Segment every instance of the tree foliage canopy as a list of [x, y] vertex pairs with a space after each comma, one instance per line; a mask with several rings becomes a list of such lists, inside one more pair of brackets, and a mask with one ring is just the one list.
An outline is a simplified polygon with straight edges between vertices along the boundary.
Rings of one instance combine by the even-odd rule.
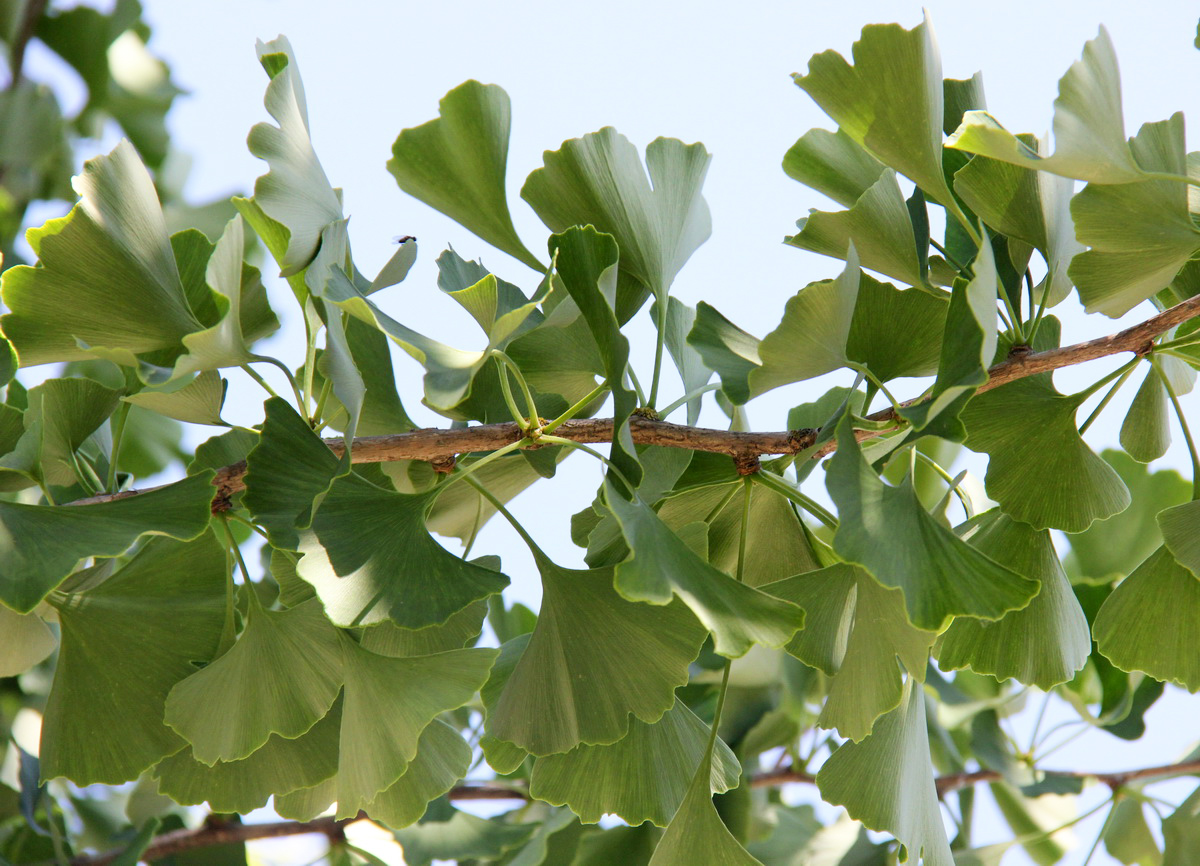
[[[1059, 82], [1052, 143], [1008, 130], [987, 111], [981, 78], [944, 79], [930, 25], [867, 25], [849, 57], [824, 51], [795, 80], [836, 126], [806, 132], [783, 157], [784, 173], [832, 201], [799, 220], [786, 244], [836, 259], [830, 278], [799, 289], [761, 340], [709, 304], [683, 304], [671, 284], [712, 228], [702, 188], [710, 157], [704, 146], [659, 137], [643, 150], [609, 126], [548, 150], [519, 193], [547, 226], [544, 238], [518, 237], [506, 195], [511, 104], [501, 87], [469, 80], [444, 96], [435, 119], [399, 132], [386, 167], [402, 189], [529, 267], [510, 281], [449, 249], [438, 256], [438, 286], [482, 331], [453, 347], [414, 331], [385, 291], [405, 279], [418, 251], [408, 238], [374, 277], [355, 267], [342, 200], [314, 153], [297, 55], [284, 37], [258, 44], [268, 118], [249, 131], [248, 148], [267, 165], [250, 196], [192, 207], [167, 183], [164, 117], [178, 88], [149, 52], [137, 0], [121, 0], [110, 13], [9, 3], [3, 26], [14, 78], [0, 97], [0, 237], [5, 255], [0, 382], [0, 729], [40, 716], [38, 753], [11, 745], [0, 781], [0, 863], [135, 861], [138, 857], [245, 862], [243, 815], [272, 801], [288, 832], [326, 831], [337, 863], [372, 862], [340, 829], [360, 815], [391, 831], [412, 866], [439, 861], [530, 866], [761, 864], [991, 864], [1017, 844], [1040, 864], [1064, 854], [1049, 807], [1097, 782], [1114, 792], [1101, 840], [1122, 863], [1191, 863], [1200, 835], [1196, 792], [1160, 822], [1165, 851], [1148, 828], [1144, 785], [1170, 775], [1200, 775], [1200, 757], [1122, 774], [1043, 765], [1044, 740], [1017, 745], [1000, 724], [1035, 695], [1058, 696], [1103, 735], [1136, 740], [1165, 686], [1200, 689], [1200, 464], [1182, 404], [1200, 366], [1200, 154], [1186, 154], [1182, 113], [1126, 136], [1115, 53], [1103, 28]], [[570, 521], [585, 567], [569, 567], [543, 551], [505, 505], [532, 485], [549, 486], [566, 458], [603, 463], [594, 502]], [[504, 601], [505, 565], [473, 544], [482, 524], [499, 516], [528, 544], [543, 588], [540, 611]], [[743, 406], [768, 391], [840, 370], [849, 382], [791, 410], [788, 432], [745, 431]], [[81, 73], [89, 92], [81, 113], [64, 119], [52, 90], [23, 78], [20, 58], [35, 37]], [[1064, 347], [1054, 308], [1075, 292], [1089, 313], [1115, 318], [1148, 301], [1158, 314], [1115, 335]], [[392, 371], [392, 343], [424, 367], [423, 404], [448, 420], [444, 429], [416, 429]], [[1136, 371], [1142, 375], [1115, 449], [1095, 454], [1084, 434]], [[259, 423], [241, 427], [222, 418], [228, 376], [245, 374], [267, 390]], [[988, 784], [1013, 832], [1009, 842], [980, 848], [971, 834], [976, 785]], [[297, 304], [307, 343], [286, 359], [254, 351], [279, 325], [272, 307]], [[1053, 370], [1126, 351], [1132, 357], [1079, 392], [1059, 392]], [[127, 138], [71, 179], [73, 146], [111, 118]], [[780, 794], [783, 783], [810, 784], [846, 814], [827, 826]], [[648, 315], [658, 332], [653, 369], [632, 370], [626, 323]], [[28, 205], [44, 198], [74, 202], [69, 214], [28, 230], [29, 264], [16, 240]], [[1185, 441], [1194, 477], [1149, 468], [1176, 435]], [[989, 458], [983, 488], [948, 468], [962, 447]], [[125, 51], [158, 71], [134, 90], [118, 71]], [[484, 797], [518, 807], [484, 819], [454, 804]], [[729, 416], [728, 430], [695, 427], [706, 399]], [[182, 446], [184, 424], [217, 431], [196, 448]], [[276, 394], [256, 368], [280, 369], [291, 390]], [[669, 400], [665, 364], [675, 364], [684, 392]], [[894, 380], [916, 378], [925, 390], [893, 396]], [[207, 803], [212, 815], [199, 829], [186, 806]]]

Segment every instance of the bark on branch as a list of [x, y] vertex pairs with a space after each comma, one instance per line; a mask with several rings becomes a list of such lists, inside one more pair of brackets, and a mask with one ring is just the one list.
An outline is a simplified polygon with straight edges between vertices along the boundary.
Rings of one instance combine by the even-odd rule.
[[[172, 831], [155, 838], [140, 857], [139, 861], [151, 861], [192, 849], [270, 838], [309, 834], [320, 834], [336, 839], [345, 825], [368, 816], [361, 813], [354, 818], [338, 820], [330, 816], [307, 822], [284, 821], [260, 824], [208, 823], [196, 829]], [[1114, 791], [1133, 781], [1200, 773], [1200, 759], [1180, 763], [1113, 772], [1097, 772], [1058, 770], [1045, 771], [1046, 777], [1092, 780], [1105, 784]], [[528, 795], [522, 790], [497, 786], [468, 784], [452, 789], [447, 796], [453, 800], [528, 800]], [[934, 780], [939, 798], [952, 791], [983, 782], [1000, 781], [1003, 775], [989, 769], [941, 776]], [[789, 783], [816, 784], [814, 775], [786, 767], [753, 775], [750, 781], [751, 787], [774, 787]], [[71, 866], [106, 866], [123, 854], [123, 848], [97, 854], [78, 855], [70, 860]]]
[[[983, 392], [1022, 378], [1125, 352], [1144, 355], [1152, 349], [1154, 339], [1168, 330], [1200, 314], [1200, 294], [1116, 334], [1042, 352], [1016, 349], [1007, 359], [989, 368], [989, 380], [977, 390]], [[453, 429], [421, 429], [403, 433], [355, 438], [352, 450], [353, 463], [389, 462], [409, 459], [433, 462], [442, 466], [450, 465], [458, 454], [492, 451], [522, 439], [524, 432], [517, 423], [500, 423]], [[818, 431], [740, 432], [687, 426], [635, 416], [629, 422], [634, 443], [727, 454], [736, 461], [750, 465], [760, 455], [794, 455], [813, 447]], [[575, 442], [590, 444], [612, 442], [613, 418], [567, 420], [553, 434]], [[228, 510], [230, 497], [244, 489], [245, 461], [218, 469], [212, 483], [217, 488], [213, 511]], [[145, 492], [133, 490], [76, 500], [72, 505], [96, 504]], [[888, 407], [867, 417], [874, 422], [900, 421], [894, 409]], [[855, 433], [861, 440], [878, 436], [892, 428], [860, 430]], [[831, 440], [812, 453], [813, 459], [825, 456], [837, 447]], [[342, 439], [326, 439], [329, 449], [339, 456], [345, 451]], [[901, 403], [905, 407], [921, 403], [925, 396]]]

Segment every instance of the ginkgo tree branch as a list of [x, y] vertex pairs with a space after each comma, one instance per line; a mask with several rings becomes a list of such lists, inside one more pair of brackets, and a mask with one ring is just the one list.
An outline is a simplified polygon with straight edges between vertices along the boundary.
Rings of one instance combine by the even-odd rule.
[[[217, 821], [207, 823], [197, 828], [172, 831], [155, 838], [138, 859], [142, 861], [154, 861], [187, 850], [271, 838], [318, 833], [336, 839], [347, 824], [368, 817], [361, 813], [355, 817], [338, 820], [331, 816], [305, 822], [287, 821], [256, 824], [246, 824]], [[1045, 770], [1046, 777], [1099, 781], [1114, 791], [1131, 782], [1200, 773], [1200, 759], [1171, 764], [1112, 772]], [[448, 791], [448, 798], [455, 801], [478, 800], [503, 800], [524, 801], [530, 799], [523, 789], [483, 784], [465, 784]], [[935, 781], [938, 796], [975, 784], [1003, 780], [1002, 773], [991, 770], [979, 770], [940, 776]], [[787, 767], [752, 775], [750, 787], [775, 787], [786, 784], [816, 784], [814, 775]], [[84, 854], [70, 859], [71, 866], [107, 866], [123, 854], [124, 848], [92, 855]]]
[[[1007, 359], [990, 367], [988, 381], [977, 389], [980, 393], [1016, 380], [1124, 352], [1144, 356], [1154, 348], [1153, 339], [1200, 314], [1200, 294], [1135, 325], [1114, 334], [1060, 348], [1036, 352], [1017, 346]], [[352, 449], [353, 463], [391, 462], [408, 459], [433, 462], [436, 467], [452, 467], [455, 456], [467, 453], [493, 451], [528, 437], [536, 439], [537, 433], [514, 423], [498, 423], [451, 429], [429, 428], [394, 434], [354, 438]], [[749, 473], [760, 455], [795, 455], [815, 445], [818, 431], [745, 432], [686, 426], [635, 415], [629, 422], [634, 443], [727, 454]], [[565, 420], [554, 430], [555, 436], [580, 443], [601, 443], [613, 441], [613, 419], [607, 418]], [[245, 461], [219, 468], [212, 482], [217, 489], [213, 510], [227, 510], [231, 496], [244, 489]], [[859, 439], [873, 438], [888, 431], [887, 422], [900, 421], [894, 406], [866, 416], [878, 425], [877, 429], [855, 431]], [[92, 504], [133, 495], [137, 490], [76, 500], [73, 505]], [[325, 439], [331, 451], [340, 456], [346, 448], [343, 439]], [[823, 457], [837, 447], [831, 439], [813, 452], [813, 458]], [[927, 398], [922, 396], [899, 404], [902, 408], [917, 405]]]

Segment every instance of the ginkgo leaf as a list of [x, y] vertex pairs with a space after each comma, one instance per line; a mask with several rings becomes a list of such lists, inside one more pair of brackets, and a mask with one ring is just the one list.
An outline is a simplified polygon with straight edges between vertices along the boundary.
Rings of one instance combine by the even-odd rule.
[[1142, 463], [1148, 463], [1164, 455], [1171, 443], [1169, 410], [1170, 400], [1160, 374], [1152, 361], [1142, 382], [1132, 401], [1121, 427], [1119, 437], [1121, 445], [1130, 456]]
[[[1072, 287], [1067, 272], [1072, 259], [1085, 248], [1075, 238], [1075, 228], [1069, 206], [1073, 191], [1071, 179], [984, 156], [976, 156], [954, 175], [954, 190], [972, 210], [989, 225], [1005, 235], [1024, 241], [1042, 251], [1047, 267], [1047, 275], [1035, 292], [1039, 297], [1044, 291], [1047, 307], [1054, 306], [1068, 295]], [[1032, 136], [1021, 134], [1017, 139], [1039, 153], [1046, 149], [1044, 143]]]
[[450, 248], [437, 258], [438, 276], [438, 287], [466, 310], [493, 344], [501, 345], [542, 323], [545, 316], [535, 307], [549, 294], [550, 282], [545, 280], [532, 299], [526, 297], [519, 288], [489, 272], [480, 262], [465, 261]]
[[[1091, 248], [1072, 259], [1068, 272], [1087, 310], [1117, 318], [1168, 285], [1200, 247], [1200, 230], [1194, 223], [1189, 208], [1187, 184], [1176, 180], [1138, 180], [1127, 184], [1089, 184], [1070, 201], [1078, 240]], [[1167, 121], [1144, 124], [1128, 146], [1138, 164], [1148, 172], [1186, 176], [1186, 150], [1183, 114], [1177, 112]]]
[[746, 403], [751, 397], [749, 382], [750, 373], [761, 366], [760, 349], [760, 340], [741, 329], [708, 304], [702, 301], [697, 306], [696, 319], [686, 341], [698, 351], [704, 363], [720, 375], [723, 393], [733, 402], [740, 405]]
[[879, 178], [886, 168], [843, 130], [832, 132], [822, 129], [813, 129], [806, 132], [788, 151], [783, 158], [783, 170], [790, 177], [824, 194], [845, 207], [852, 207]]
[[846, 267], [837, 278], [808, 285], [788, 301], [780, 324], [762, 340], [757, 349], [761, 365], [750, 372], [749, 381], [752, 393], [758, 395], [781, 385], [818, 376], [847, 365], [846, 344], [856, 305], [861, 274], [856, 247], [852, 243], [838, 252], [846, 258]]
[[190, 543], [160, 538], [149, 541], [136, 555], [100, 585], [79, 593], [55, 595], [51, 600], [58, 612], [62, 642], [54, 683], [46, 704], [40, 765], [45, 779], [65, 776], [81, 786], [96, 783], [117, 784], [135, 779], [158, 760], [183, 748], [186, 742], [163, 723], [164, 705], [171, 688], [209, 660], [217, 650], [226, 616], [226, 560], [224, 548], [209, 533]]
[[[697, 314], [695, 309], [672, 297], [668, 301], [666, 321], [665, 344], [679, 372], [685, 394], [694, 393], [708, 383], [714, 371], [705, 364], [699, 352], [687, 342], [687, 336], [694, 326]], [[702, 402], [701, 396], [687, 402], [687, 424], [695, 425], [699, 418]], [[657, 322], [659, 317], [658, 301], [651, 307], [651, 317]]]
[[840, 259], [846, 259], [848, 246], [853, 246], [861, 260], [862, 266], [912, 285], [924, 285], [927, 281], [922, 274], [912, 222], [894, 171], [886, 168], [878, 178], [847, 211], [838, 212], [810, 211], [808, 216], [797, 221], [798, 233], [784, 239], [788, 245]]
[[327, 714], [342, 686], [342, 652], [336, 629], [325, 618], [317, 601], [310, 601], [287, 610], [270, 611], [251, 601], [242, 634], [230, 650], [174, 687], [166, 700], [165, 722], [191, 743], [193, 757], [204, 764], [239, 761], [259, 749], [273, 733], [294, 740]]
[[121, 397], [122, 401], [156, 412], [167, 417], [188, 423], [222, 426], [231, 426], [220, 417], [229, 383], [212, 369], [197, 376], [181, 388], [173, 391], [144, 391]]
[[[543, 599], [536, 626], [521, 657], [494, 705], [489, 705], [487, 733], [538, 756], [569, 751], [580, 744], [612, 744], [626, 735], [631, 715], [650, 724], [673, 706], [675, 689], [687, 683], [689, 665], [698, 656], [706, 631], [683, 603], [676, 601], [662, 607], [625, 600], [613, 587], [614, 569], [604, 568], [585, 571], [561, 568], [535, 549], [534, 558], [542, 577]], [[635, 666], [627, 663], [631, 656], [641, 660]]]
[[915, 862], [920, 857], [927, 866], [953, 866], [953, 860], [943, 825], [936, 791], [926, 723], [924, 689], [911, 678], [905, 682], [900, 705], [877, 721], [871, 735], [860, 743], [847, 743], [838, 748], [822, 767], [817, 776], [817, 784], [823, 798], [828, 802], [844, 806], [850, 815], [872, 829], [891, 833], [908, 849]]
[[868, 25], [853, 46], [854, 66], [832, 50], [811, 57], [807, 76], [792, 75], [795, 82], [837, 123], [842, 131], [886, 165], [907, 176], [929, 195], [962, 220], [961, 214], [947, 186], [942, 168], [943, 86], [940, 57], [928, 18], [911, 30], [905, 30], [896, 24]]
[[403, 130], [392, 146], [392, 157], [386, 165], [402, 190], [455, 220], [484, 240], [540, 272], [545, 268], [521, 241], [513, 225], [507, 201], [505, 183], [512, 108], [507, 94], [501, 87], [470, 80], [449, 91], [439, 102], [439, 117], [420, 126]]
[[[452, 615], [444, 624], [418, 629], [405, 629], [388, 622], [381, 623], [364, 630], [360, 642], [363, 647], [377, 654], [394, 657], [417, 656], [463, 648], [480, 634], [488, 606], [486, 601], [477, 601]], [[480, 560], [474, 560], [474, 564], [487, 566]]]
[[464, 777], [470, 767], [472, 754], [471, 750], [458, 731], [440, 720], [436, 719], [421, 732], [416, 754], [401, 777], [377, 796], [364, 810], [374, 819], [396, 829], [410, 826], [423, 816], [430, 802], [448, 791]]
[[898, 488], [886, 485], [865, 461], [848, 418], [838, 428], [838, 449], [827, 469], [826, 484], [842, 518], [834, 537], [834, 549], [847, 560], [864, 566], [882, 585], [902, 590], [910, 622], [916, 627], [939, 632], [953, 616], [966, 615], [995, 620], [1006, 612], [1024, 607], [1037, 592], [1039, 584], [1005, 568], [963, 542], [926, 512], [919, 502], [909, 475]]
[[688, 786], [687, 792], [657, 846], [648, 866], [690, 866], [701, 863], [711, 866], [761, 866], [760, 862], [746, 851], [728, 829], [714, 806], [710, 789], [711, 781], [709, 754], [706, 753]]
[[[652, 725], [635, 719], [630, 722], [629, 732], [620, 740], [610, 745], [581, 745], [564, 754], [538, 757], [530, 779], [530, 795], [553, 805], [568, 805], [585, 823], [597, 823], [605, 813], [616, 814], [632, 826], [648, 821], [665, 827], [681, 805], [699, 763], [705, 756], [710, 730], [686, 705], [677, 701], [671, 709]], [[711, 793], [722, 793], [738, 785], [742, 767], [724, 742], [718, 740], [714, 751], [710, 780]]]
[[91, 346], [122, 351], [127, 363], [135, 363], [133, 354], [178, 346], [185, 335], [204, 328], [188, 306], [153, 181], [131, 145], [123, 140], [111, 153], [88, 160], [73, 183], [82, 200], [68, 215], [29, 230], [27, 240], [40, 259], [37, 267], [17, 266], [3, 273], [3, 299], [10, 312], [0, 320], [4, 333], [17, 351], [22, 366], [88, 358]]
[[978, 550], [1021, 575], [1041, 581], [1041, 588], [1026, 608], [1008, 613], [996, 623], [959, 616], [939, 638], [934, 652], [944, 670], [967, 668], [1003, 679], [1010, 678], [1045, 690], [1071, 679], [1085, 664], [1092, 648], [1087, 620], [1062, 569], [1048, 530], [1035, 530], [993, 509], [972, 522], [964, 535]]
[[[531, 173], [520, 193], [552, 231], [561, 233], [574, 226], [594, 225], [597, 231], [613, 235], [621, 251], [620, 267], [653, 291], [660, 303], [666, 301], [666, 293], [679, 270], [711, 233], [711, 218], [701, 190], [711, 156], [701, 144], [686, 145], [675, 139], [657, 138], [646, 149], [645, 170], [635, 147], [612, 127], [606, 127], [598, 132], [564, 142], [559, 150], [543, 153], [544, 166]], [[614, 310], [622, 307], [613, 297]]]
[[434, 860], [454, 862], [476, 858], [497, 858], [527, 841], [537, 828], [536, 822], [518, 824], [489, 820], [456, 810], [448, 820], [425, 822], [392, 832], [402, 849], [407, 866], [430, 866]]
[[122, 553], [144, 534], [163, 535], [182, 540], [194, 539], [206, 529], [211, 517], [212, 473], [207, 471], [172, 484], [132, 497], [68, 508], [0, 502], [0, 601], [20, 612], [29, 612], [83, 560], [89, 557], [111, 557]]
[[301, 532], [297, 549], [304, 555], [297, 567], [298, 574], [315, 588], [331, 621], [340, 626], [362, 626], [388, 621], [407, 628], [420, 628], [445, 623], [454, 613], [501, 590], [509, 583], [507, 576], [464, 561], [438, 544], [425, 529], [425, 512], [438, 490], [423, 494], [404, 494], [378, 487], [355, 473], [339, 478], [329, 490], [310, 526]]
[[1159, 512], [1156, 519], [1165, 545], [1178, 562], [1200, 577], [1200, 500], [1195, 500], [1164, 509]]
[[965, 445], [972, 450], [987, 453], [990, 459], [985, 479], [988, 495], [995, 499], [1006, 514], [1037, 529], [1052, 528], [1079, 533], [1095, 521], [1123, 511], [1130, 503], [1129, 491], [1113, 469], [1088, 448], [1076, 429], [1075, 414], [1088, 395], [1084, 392], [1067, 396], [1058, 393], [1049, 376], [1029, 376], [975, 396], [960, 414], [968, 433]]
[[35, 613], [20, 614], [0, 603], [0, 677], [13, 677], [25, 672], [49, 656], [57, 646], [57, 638], [43, 619]]
[[1178, 682], [1192, 692], [1200, 689], [1200, 581], [1194, 573], [1179, 563], [1165, 546], [1159, 548], [1116, 587], [1101, 607], [1093, 624], [1093, 633], [1099, 651], [1121, 670], [1146, 672], [1157, 680]]
[[1055, 153], [1045, 158], [1006, 130], [989, 114], [983, 111], [967, 112], [960, 127], [946, 140], [946, 146], [1031, 168], [1097, 183], [1130, 183], [1144, 179], [1144, 173], [1126, 144], [1117, 59], [1107, 30], [1102, 25], [1096, 38], [1085, 43], [1081, 60], [1074, 63], [1060, 81], [1053, 122]]
[[[487, 682], [480, 688], [480, 697], [488, 717], [494, 712], [496, 705], [532, 636], [533, 622], [530, 626], [530, 631], [506, 639], [500, 647], [500, 652], [492, 666]], [[489, 765], [498, 773], [507, 774], [515, 772], [524, 762], [528, 756], [528, 752], [516, 745], [488, 733], [485, 725], [485, 731], [480, 740], [480, 747]]]
[[937, 294], [919, 289], [899, 289], [889, 284], [879, 282], [864, 274], [860, 282], [855, 311], [846, 343], [846, 354], [848, 358], [864, 365], [883, 381], [895, 378], [930, 375], [937, 371], [941, 354], [941, 343], [947, 315], [949, 296], [939, 290]]
[[798, 605], [806, 611], [805, 628], [785, 647], [789, 653], [832, 677], [827, 699], [817, 723], [825, 728], [836, 728], [841, 735], [857, 742], [869, 734], [877, 718], [899, 705], [904, 683], [898, 659], [910, 676], [922, 680], [935, 633], [914, 628], [906, 617], [903, 594], [882, 586], [863, 569], [842, 562], [823, 569], [799, 575], [767, 585], [763, 590]]
[[616, 589], [625, 598], [658, 606], [668, 605], [677, 595], [713, 635], [716, 653], [734, 658], [745, 654], [754, 643], [782, 647], [803, 625], [803, 613], [799, 608], [737, 581], [705, 562], [662, 522], [652, 509], [639, 500], [627, 501], [609, 487], [606, 491], [607, 504], [619, 522], [632, 555], [616, 567]]
[[299, 789], [309, 789], [333, 776], [338, 766], [338, 736], [342, 717], [341, 704], [338, 700], [329, 713], [298, 738], [292, 739], [273, 734], [264, 745], [244, 760], [207, 765], [194, 759], [186, 748], [159, 762], [151, 772], [158, 780], [160, 791], [181, 804], [197, 804], [205, 802], [215, 811], [246, 813], [263, 806], [271, 795], [281, 795]]
[[317, 252], [321, 231], [329, 223], [343, 218], [341, 204], [314, 152], [310, 138], [304, 88], [292, 48], [285, 36], [268, 42], [257, 41], [256, 46], [259, 61], [271, 79], [264, 97], [264, 106], [279, 125], [259, 123], [252, 128], [246, 142], [251, 154], [268, 162], [269, 172], [256, 180], [254, 202], [267, 216], [287, 229], [286, 252], [278, 259], [285, 277], [305, 269]]
[[337, 793], [339, 816], [353, 816], [404, 775], [417, 753], [419, 736], [440, 712], [458, 708], [470, 700], [486, 679], [498, 651], [490, 649], [464, 649], [413, 658], [393, 658], [377, 655], [343, 637], [345, 690], [340, 738]]

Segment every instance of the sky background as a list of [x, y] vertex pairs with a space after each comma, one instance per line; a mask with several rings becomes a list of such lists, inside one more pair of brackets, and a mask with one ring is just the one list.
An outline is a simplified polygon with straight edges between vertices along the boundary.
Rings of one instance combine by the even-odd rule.
[[[762, 337], [778, 323], [785, 301], [807, 283], [837, 275], [842, 263], [781, 245], [808, 208], [838, 209], [817, 193], [788, 179], [779, 168], [784, 151], [810, 127], [834, 125], [791, 80], [790, 72], [805, 72], [810, 55], [831, 48], [846, 55], [864, 23], [920, 23], [921, 6], [891, 2], [798, 3], [562, 2], [327, 3], [211, 0], [203, 4], [145, 0], [152, 50], [165, 58], [188, 95], [179, 99], [169, 121], [174, 141], [195, 160], [186, 193], [193, 202], [250, 190], [265, 166], [244, 148], [250, 126], [269, 119], [261, 103], [267, 79], [256, 59], [255, 40], [288, 35], [305, 82], [312, 138], [331, 183], [343, 188], [356, 264], [369, 277], [391, 256], [394, 235], [417, 235], [422, 255], [407, 280], [378, 299], [407, 325], [462, 348], [479, 348], [479, 333], [465, 312], [437, 291], [434, 259], [447, 244], [530, 292], [538, 275], [399, 190], [385, 166], [398, 131], [435, 118], [440, 96], [469, 77], [504, 86], [513, 102], [508, 182], [513, 221], [529, 249], [544, 252], [548, 231], [518, 196], [525, 177], [561, 142], [611, 124], [641, 148], [659, 135], [703, 142], [713, 155], [704, 193], [712, 212], [713, 235], [684, 268], [672, 290], [684, 302], [707, 301], [748, 331]], [[933, 2], [926, 6], [941, 48], [944, 77], [965, 78], [982, 69], [989, 110], [1010, 130], [1042, 133], [1049, 129], [1058, 80], [1102, 23], [1109, 29], [1121, 63], [1127, 135], [1180, 109], [1197, 119], [1200, 54], [1192, 45], [1198, 8], [1194, 2]], [[1200, 702], [1178, 695], [1154, 708], [1146, 741], [1132, 745], [1105, 735], [1085, 737], [1046, 762], [1054, 767], [1113, 769], [1174, 760], [1193, 746]], [[516, 501], [514, 509], [550, 553], [569, 566], [581, 560], [568, 535], [569, 516], [590, 503], [600, 476], [595, 463], [577, 455], [565, 464], [555, 479]], [[477, 541], [476, 552], [499, 552], [514, 583], [512, 595], [536, 604], [538, 592], [526, 551], [503, 521], [493, 521]], [[787, 409], [850, 380], [844, 375], [782, 388], [750, 405], [753, 429], [784, 429]], [[1055, 310], [1064, 318], [1064, 344], [1108, 333], [1152, 314], [1146, 303], [1118, 323], [1082, 315], [1070, 300]], [[286, 290], [276, 282], [276, 306], [287, 327], [261, 349], [298, 366], [304, 342]], [[421, 368], [401, 353], [395, 359], [405, 405], [418, 423], [436, 426], [440, 419], [419, 405]], [[226, 417], [246, 425], [260, 421], [262, 396], [252, 384], [232, 382]], [[1130, 386], [1088, 433], [1093, 448], [1115, 444]], [[650, 370], [653, 332], [643, 318], [630, 331], [639, 370]], [[1099, 363], [1055, 377], [1061, 391], [1082, 387], [1116, 365]], [[1099, 825], [1092, 821], [1078, 830], [1084, 848], [1065, 862], [1079, 864]], [[1186, 453], [1177, 445], [1158, 465], [1186, 468]], [[33, 76], [53, 63], [34, 50], [28, 61]], [[901, 399], [920, 392], [920, 382], [898, 383], [893, 390]], [[1193, 783], [1160, 786], [1176, 802]], [[721, 427], [725, 417], [710, 408], [703, 421]], [[820, 472], [805, 491], [823, 497]], [[667, 377], [667, 400], [679, 395], [678, 381]], [[982, 477], [985, 460], [963, 462]], [[1008, 829], [993, 825], [987, 833], [1005, 839]], [[795, 797], [810, 800], [815, 791], [797, 787]], [[83, 93], [66, 82], [68, 102]], [[1029, 862], [1011, 853], [1004, 866]], [[1091, 863], [1116, 862], [1100, 851]]]

